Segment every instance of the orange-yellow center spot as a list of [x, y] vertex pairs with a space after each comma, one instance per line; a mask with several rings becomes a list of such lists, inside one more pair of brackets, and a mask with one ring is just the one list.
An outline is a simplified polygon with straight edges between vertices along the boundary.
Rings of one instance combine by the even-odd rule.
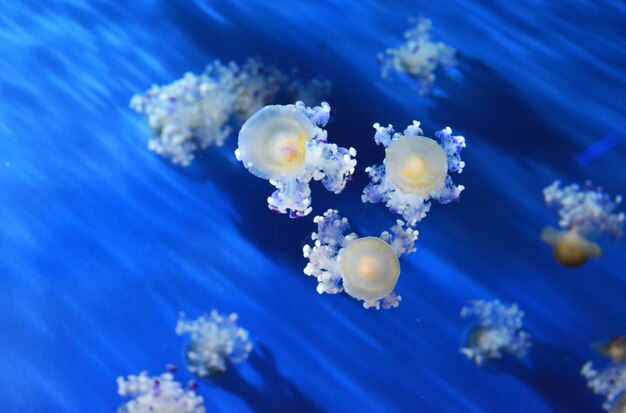
[[379, 261], [374, 258], [370, 256], [364, 256], [359, 259], [358, 268], [359, 266], [359, 272], [365, 280], [374, 280], [379, 276], [380, 272], [380, 265]]
[[404, 166], [402, 174], [404, 178], [410, 181], [416, 181], [422, 176], [425, 171], [426, 167], [426, 163], [421, 157], [415, 156], [411, 156], [406, 162]]
[[286, 139], [280, 142], [278, 149], [280, 156], [285, 163], [291, 163], [296, 162], [302, 159], [304, 154], [306, 138], [305, 135], [299, 135], [296, 139], [292, 138]]

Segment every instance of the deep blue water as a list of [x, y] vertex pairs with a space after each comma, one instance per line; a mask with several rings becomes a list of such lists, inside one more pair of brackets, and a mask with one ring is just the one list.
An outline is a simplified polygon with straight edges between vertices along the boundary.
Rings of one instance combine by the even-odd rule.
[[[182, 368], [177, 378], [185, 382], [183, 339], [173, 333], [179, 309], [194, 317], [212, 308], [239, 313], [241, 325], [249, 330], [256, 346], [251, 359], [215, 382], [199, 384], [210, 412], [279, 411], [361, 412], [601, 412], [601, 399], [591, 394], [578, 372], [584, 360], [598, 359], [589, 344], [626, 332], [626, 262], [623, 241], [605, 246], [605, 256], [575, 271], [559, 267], [538, 235], [544, 226], [556, 223], [556, 213], [544, 208], [541, 189], [558, 177], [569, 183], [590, 178], [612, 193], [626, 193], [626, 50], [626, 6], [620, 1], [325, 1], [120, 1], [0, 1], [0, 412], [113, 412], [123, 401], [117, 394], [115, 377], [147, 370], [156, 376], [171, 362]], [[330, 135], [337, 144], [358, 148], [357, 177], [340, 197], [313, 185], [313, 215], [297, 221], [269, 213], [265, 201], [271, 185], [250, 175], [234, 158], [235, 138], [223, 148], [205, 150], [188, 170], [173, 166], [145, 149], [150, 133], [143, 119], [127, 109], [130, 97], [155, 83], [169, 83], [187, 71], [199, 72], [213, 59], [241, 61], [254, 55], [285, 70], [297, 66], [303, 78], [320, 74], [334, 81]], [[459, 204], [437, 205], [419, 226], [418, 252], [403, 259], [398, 291], [404, 297], [400, 307], [390, 311], [365, 310], [346, 295], [317, 295], [314, 280], [304, 275], [301, 248], [314, 228], [310, 217], [331, 207], [340, 209], [359, 234], [379, 234], [397, 219], [380, 205], [362, 204], [359, 196], [367, 180], [362, 168], [380, 161], [384, 152], [374, 144], [372, 122], [392, 123], [401, 129], [417, 118], [427, 135], [447, 125], [467, 137], [466, 170], [455, 180], [467, 187]], [[526, 313], [525, 326], [534, 336], [534, 347], [523, 362], [508, 360], [479, 370], [457, 352], [468, 326], [459, 316], [460, 307], [473, 298], [497, 298], [516, 301]], [[399, 43], [411, 13], [432, 18], [435, 36], [462, 52], [460, 67], [448, 74], [440, 74], [433, 97], [419, 97], [400, 76], [393, 82], [381, 81], [375, 53]], [[579, 153], [610, 133], [622, 136], [609, 151], [586, 163], [576, 162]]]

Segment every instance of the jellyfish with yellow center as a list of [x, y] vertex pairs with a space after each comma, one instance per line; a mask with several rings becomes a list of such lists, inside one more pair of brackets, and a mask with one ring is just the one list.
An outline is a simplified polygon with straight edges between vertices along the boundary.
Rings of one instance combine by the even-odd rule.
[[615, 209], [621, 201], [621, 196], [612, 198], [600, 188], [594, 189], [589, 181], [582, 187], [576, 184], [561, 188], [559, 180], [555, 182], [544, 189], [544, 198], [547, 206], [558, 206], [560, 219], [559, 224], [560, 230], [549, 227], [545, 228], [541, 235], [542, 240], [552, 246], [554, 258], [564, 266], [570, 268], [576, 268], [582, 266], [591, 258], [599, 258], [602, 254], [601, 248], [592, 238], [605, 234], [617, 239], [621, 237], [625, 218], [624, 213], [616, 213]]
[[322, 128], [328, 120], [331, 106], [324, 102], [320, 107], [308, 108], [300, 101], [293, 105], [273, 105], [262, 108], [246, 121], [240, 130], [236, 156], [252, 174], [260, 178], [269, 180], [277, 189], [268, 200], [269, 208], [280, 213], [289, 213], [292, 218], [308, 215], [311, 210], [311, 201], [309, 184], [310, 180], [320, 180], [327, 189], [335, 193], [341, 193], [353, 172], [357, 161], [352, 158], [357, 154], [353, 148], [346, 149], [327, 142], [327, 133]]
[[384, 53], [378, 53], [378, 59], [382, 66], [382, 78], [389, 78], [391, 70], [402, 73], [416, 81], [419, 95], [430, 94], [436, 78], [435, 73], [438, 67], [448, 67], [457, 65], [457, 54], [455, 49], [441, 42], [434, 42], [431, 38], [431, 22], [427, 19], [419, 19], [417, 26], [405, 32], [405, 42], [395, 48], [387, 48]]
[[385, 202], [387, 207], [393, 212], [401, 214], [408, 224], [412, 226], [425, 217], [430, 208], [430, 199], [435, 199], [444, 204], [458, 199], [464, 187], [453, 185], [449, 172], [461, 173], [465, 165], [459, 156], [465, 145], [465, 139], [461, 136], [453, 136], [450, 127], [435, 133], [436, 140], [424, 137], [419, 122], [415, 121], [401, 134], [396, 133], [392, 126], [382, 127], [378, 124], [373, 124], [376, 130], [375, 141], [386, 147], [384, 164], [365, 168], [371, 181], [365, 189], [362, 196], [362, 201], [372, 203]]
[[448, 161], [443, 149], [434, 140], [423, 137], [402, 137], [393, 142], [386, 149], [385, 166], [389, 178], [399, 189], [403, 194], [410, 194], [425, 198], [431, 193], [440, 190], [444, 187], [448, 169]]
[[349, 295], [362, 301], [365, 308], [387, 309], [397, 307], [401, 299], [394, 291], [400, 275], [399, 257], [415, 251], [414, 244], [418, 234], [414, 229], [404, 227], [404, 223], [398, 220], [396, 225], [391, 228], [391, 232], [383, 232], [380, 237], [359, 237], [353, 233], [346, 235], [349, 225], [347, 219], [341, 218], [336, 210], [329, 210], [322, 216], [317, 216], [314, 220], [318, 227], [318, 232], [312, 234], [312, 238], [315, 242], [314, 246], [306, 245], [303, 250], [304, 255], [309, 261], [304, 270], [305, 274], [316, 277], [318, 281], [317, 292], [335, 294], [344, 291]]
[[277, 179], [294, 177], [301, 173], [305, 167], [306, 151], [306, 141], [312, 139], [315, 134], [314, 125], [299, 111], [293, 106], [285, 106], [276, 105], [265, 107], [256, 113], [244, 123], [239, 134], [239, 142], [238, 157], [252, 174], [263, 179]]
[[575, 228], [565, 231], [560, 231], [548, 226], [542, 233], [541, 237], [544, 242], [552, 246], [554, 258], [562, 265], [569, 268], [576, 268], [585, 264], [589, 258], [599, 258], [602, 254], [602, 250], [599, 245], [584, 238]]
[[363, 237], [349, 243], [341, 251], [338, 257], [339, 266], [343, 283], [343, 287], [347, 294], [360, 300], [369, 301], [376, 301], [387, 297], [394, 289], [400, 274], [400, 267], [398, 258], [390, 245], [377, 237]]

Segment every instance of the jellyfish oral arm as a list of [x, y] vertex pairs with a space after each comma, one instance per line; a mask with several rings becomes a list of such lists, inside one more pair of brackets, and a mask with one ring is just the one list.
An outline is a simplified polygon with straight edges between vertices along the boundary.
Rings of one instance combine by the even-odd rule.
[[312, 234], [312, 238], [315, 242], [313, 247], [305, 245], [303, 249], [303, 254], [309, 261], [304, 270], [305, 275], [316, 277], [318, 282], [317, 293], [337, 294], [343, 291], [341, 284], [341, 274], [337, 260], [338, 253], [347, 241], [357, 237], [353, 233], [346, 238], [345, 234], [349, 229], [349, 224], [346, 218], [341, 218], [336, 210], [329, 209], [321, 216], [314, 217], [314, 222], [318, 227], [318, 231]]
[[388, 243], [394, 252], [398, 257], [412, 253], [416, 251], [414, 244], [418, 237], [419, 233], [417, 230], [405, 227], [405, 223], [401, 220], [397, 220], [396, 225], [391, 228], [391, 233], [386, 231], [381, 234], [380, 238], [387, 243]]
[[184, 389], [180, 383], [173, 380], [173, 376], [169, 373], [165, 373], [155, 377], [148, 376], [147, 372], [143, 372], [138, 375], [130, 375], [126, 378], [122, 377], [118, 377], [117, 381], [118, 387], [118, 394], [123, 397], [133, 397], [117, 411], [131, 413], [162, 412], [193, 413], [205, 413], [206, 410], [203, 404], [203, 398], [195, 393], [191, 388]]
[[597, 395], [605, 396], [605, 401], [602, 407], [607, 411], [614, 412], [611, 409], [620, 403], [626, 393], [626, 364], [624, 363], [609, 366], [599, 371], [593, 368], [593, 364], [590, 360], [582, 366], [581, 375], [587, 379], [587, 386]]
[[277, 180], [270, 180], [270, 183], [277, 188], [268, 199], [268, 207], [272, 210], [282, 214], [289, 213], [291, 218], [295, 218], [308, 215], [312, 209], [310, 206], [311, 202], [311, 191], [308, 182], [304, 183], [297, 178]]
[[594, 189], [589, 181], [582, 187], [576, 184], [563, 187], [558, 180], [543, 190], [544, 199], [547, 205], [559, 207], [559, 226], [564, 229], [574, 229], [580, 234], [589, 237], [605, 234], [615, 239], [619, 239], [622, 235], [626, 215], [622, 212], [614, 212], [623, 199], [620, 195], [612, 198], [600, 188]]

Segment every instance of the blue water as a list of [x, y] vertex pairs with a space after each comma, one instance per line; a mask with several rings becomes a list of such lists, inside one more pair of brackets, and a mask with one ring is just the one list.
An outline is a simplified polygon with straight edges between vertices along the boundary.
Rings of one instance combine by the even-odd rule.
[[[587, 148], [611, 133], [622, 137], [626, 119], [626, 6], [620, 1], [383, 1], [187, 0], [123, 2], [73, 0], [57, 1], [0, 1], [0, 412], [113, 412], [123, 401], [117, 396], [116, 377], [146, 370], [157, 375], [171, 362], [182, 368], [177, 378], [185, 383], [191, 377], [184, 369], [184, 340], [173, 333], [179, 309], [194, 317], [213, 308], [238, 312], [256, 347], [250, 360], [213, 383], [199, 383], [209, 412], [286, 411], [353, 412], [601, 412], [601, 399], [591, 394], [578, 372], [584, 360], [598, 359], [589, 344], [626, 331], [626, 264], [623, 241], [605, 246], [605, 256], [575, 271], [558, 267], [538, 235], [544, 226], [556, 223], [556, 214], [543, 206], [541, 189], [558, 177], [568, 182], [592, 179], [612, 193], [626, 193], [626, 138], [583, 165], [575, 160]], [[447, 125], [467, 137], [466, 169], [456, 181], [467, 187], [459, 204], [436, 205], [421, 226], [416, 253], [405, 258], [397, 291], [404, 297], [400, 307], [390, 311], [367, 311], [346, 295], [317, 295], [314, 280], [304, 275], [301, 248], [314, 226], [309, 218], [294, 221], [270, 213], [265, 206], [271, 185], [250, 175], [234, 158], [235, 138], [223, 148], [205, 150], [188, 170], [172, 165], [145, 149], [150, 133], [143, 119], [127, 109], [129, 98], [154, 83], [169, 83], [187, 71], [199, 72], [214, 58], [240, 61], [255, 55], [285, 70], [297, 66], [303, 78], [320, 74], [334, 81], [330, 135], [340, 145], [358, 148], [357, 177], [340, 197], [313, 186], [314, 214], [338, 207], [359, 234], [379, 234], [397, 219], [382, 206], [360, 203], [360, 192], [367, 182], [363, 167], [380, 162], [384, 151], [374, 145], [372, 122], [392, 123], [399, 128], [419, 119], [427, 135]], [[534, 347], [523, 362], [508, 360], [479, 370], [457, 352], [467, 328], [458, 310], [474, 297], [515, 300], [526, 313], [525, 325], [534, 337]], [[407, 80], [381, 81], [375, 53], [398, 43], [412, 13], [432, 18], [436, 37], [462, 51], [461, 65], [453, 72], [439, 76], [433, 97], [418, 97]]]

